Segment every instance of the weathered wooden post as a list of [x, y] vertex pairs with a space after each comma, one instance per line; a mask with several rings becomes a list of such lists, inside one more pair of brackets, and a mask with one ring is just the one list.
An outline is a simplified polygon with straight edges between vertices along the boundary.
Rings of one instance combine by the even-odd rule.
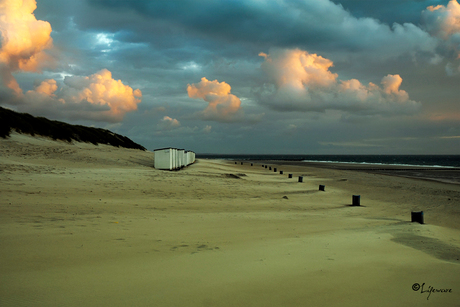
[[353, 195], [352, 198], [352, 206], [360, 206], [360, 195]]
[[411, 212], [411, 222], [417, 222], [421, 224], [424, 224], [424, 218], [423, 211], [418, 211], [420, 212]]

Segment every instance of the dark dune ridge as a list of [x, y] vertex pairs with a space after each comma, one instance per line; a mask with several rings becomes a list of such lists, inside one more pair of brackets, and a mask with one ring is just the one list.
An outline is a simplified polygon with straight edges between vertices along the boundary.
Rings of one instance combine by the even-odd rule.
[[91, 143], [95, 145], [100, 144], [105, 144], [117, 147], [131, 148], [132, 149], [147, 150], [144, 147], [134, 142], [128, 138], [105, 129], [82, 126], [83, 125], [74, 125], [41, 117], [35, 117], [26, 113], [20, 113], [0, 107], [0, 137], [5, 138], [9, 136], [12, 131], [25, 134], [29, 134], [33, 136], [38, 135], [52, 138], [54, 140], [60, 140], [70, 142], [75, 141]]

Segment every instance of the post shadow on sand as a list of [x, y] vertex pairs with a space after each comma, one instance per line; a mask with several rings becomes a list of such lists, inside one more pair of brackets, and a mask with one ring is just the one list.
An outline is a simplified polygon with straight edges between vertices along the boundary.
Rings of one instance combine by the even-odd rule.
[[318, 193], [320, 192], [316, 189], [311, 189], [309, 190], [304, 190], [290, 191], [286, 191], [282, 192], [283, 195], [298, 194], [311, 194]]
[[344, 207], [350, 207], [363, 208], [368, 207], [363, 205], [358, 206], [351, 204], [347, 203], [349, 204], [343, 204]]
[[361, 198], [360, 195], [353, 195], [352, 198], [352, 202], [351, 204], [347, 204], [344, 206], [353, 207], [366, 207], [362, 205], [361, 204], [361, 200], [360, 202]]
[[412, 234], [414, 233], [407, 233], [399, 232], [393, 234], [392, 241], [398, 243], [417, 249], [425, 253], [433, 256], [439, 259], [455, 263], [460, 263], [460, 249], [457, 247], [444, 242], [438, 239]]

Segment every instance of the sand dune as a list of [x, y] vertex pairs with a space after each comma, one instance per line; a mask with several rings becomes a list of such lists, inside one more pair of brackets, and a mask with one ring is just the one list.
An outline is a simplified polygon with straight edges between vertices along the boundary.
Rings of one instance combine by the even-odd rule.
[[[202, 160], [178, 172], [154, 170], [152, 152], [81, 143], [68, 144], [14, 133], [10, 139], [0, 139], [0, 306], [460, 306], [460, 185], [318, 167], [276, 166], [279, 170], [305, 176], [303, 183], [264, 169], [257, 164], [252, 167], [218, 160]], [[426, 225], [410, 222], [410, 210], [424, 210]], [[361, 194], [361, 207], [350, 207], [352, 194]], [[452, 289], [446, 293], [426, 293], [430, 286], [439, 289]], [[415, 282], [424, 287], [417, 291], [411, 289]], [[318, 184], [326, 185], [326, 192], [318, 191]]]

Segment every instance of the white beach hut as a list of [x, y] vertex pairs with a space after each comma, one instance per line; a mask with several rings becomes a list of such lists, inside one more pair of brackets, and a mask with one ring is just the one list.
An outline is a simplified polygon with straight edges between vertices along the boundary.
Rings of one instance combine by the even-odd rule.
[[173, 160], [173, 148], [161, 148], [163, 149], [158, 149], [154, 150], [154, 167], [157, 169], [170, 170], [174, 169]]
[[188, 152], [189, 156], [189, 165], [194, 163], [195, 161], [195, 153], [192, 151], [190, 151]]
[[176, 170], [180, 169], [180, 154], [178, 149], [176, 147], [175, 152], [175, 168]]
[[167, 170], [178, 170], [195, 162], [195, 153], [191, 151], [185, 151], [184, 149], [180, 149], [169, 147], [168, 148], [154, 149], [154, 167], [158, 169]]
[[176, 171], [178, 169], [180, 169], [179, 153], [178, 149], [175, 149], [175, 167]]
[[184, 165], [187, 166], [189, 165], [189, 156], [188, 152], [189, 153], [188, 151], [184, 151]]
[[180, 168], [182, 168], [185, 166], [184, 159], [185, 161], [184, 156], [184, 149], [178, 149], [179, 153], [180, 161]]
[[173, 167], [172, 168], [173, 170], [177, 169], [177, 162], [176, 160], [177, 152], [176, 148], [172, 148], [172, 163]]

